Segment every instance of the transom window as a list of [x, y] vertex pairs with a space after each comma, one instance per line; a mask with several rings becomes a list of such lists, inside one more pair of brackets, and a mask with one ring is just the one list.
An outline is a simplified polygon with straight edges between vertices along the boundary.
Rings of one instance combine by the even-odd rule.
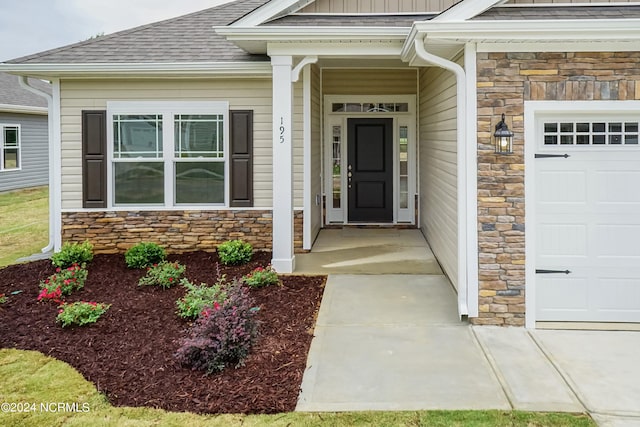
[[639, 121], [606, 121], [598, 120], [596, 121], [544, 121], [544, 145], [577, 145], [586, 146], [590, 145], [601, 146], [639, 145]]
[[16, 170], [20, 168], [20, 125], [4, 125], [0, 124], [0, 145], [2, 149], [0, 153], [0, 171]]
[[368, 113], [374, 113], [405, 112], [409, 112], [409, 103], [385, 103], [381, 102], [367, 103], [357, 103], [349, 102], [347, 103], [332, 103], [332, 112], [342, 112], [351, 113], [355, 112]]
[[227, 157], [226, 153], [228, 104], [224, 102], [140, 102], [113, 102], [108, 105], [109, 116], [112, 124], [111, 177], [111, 199], [113, 205], [223, 205], [227, 203]]

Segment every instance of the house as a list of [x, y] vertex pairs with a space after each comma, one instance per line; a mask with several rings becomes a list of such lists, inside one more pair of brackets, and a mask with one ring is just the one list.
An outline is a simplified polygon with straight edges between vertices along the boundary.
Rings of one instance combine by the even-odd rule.
[[[0, 192], [44, 185], [48, 185], [48, 135], [47, 102], [43, 97], [39, 96], [20, 86], [18, 76], [0, 73]], [[33, 79], [29, 83], [43, 91], [50, 91], [50, 85], [41, 81]]]
[[53, 81], [53, 159], [56, 242], [91, 240], [100, 251], [121, 251], [139, 240], [154, 240], [174, 250], [210, 249], [224, 239], [242, 237], [259, 248], [272, 248], [274, 267], [281, 272], [295, 271], [295, 252], [309, 250], [322, 227], [364, 224], [421, 228], [458, 293], [459, 312], [474, 323], [535, 327], [540, 322], [640, 322], [640, 191], [634, 181], [640, 176], [640, 3], [521, 0], [244, 0], [3, 63], [3, 71]]

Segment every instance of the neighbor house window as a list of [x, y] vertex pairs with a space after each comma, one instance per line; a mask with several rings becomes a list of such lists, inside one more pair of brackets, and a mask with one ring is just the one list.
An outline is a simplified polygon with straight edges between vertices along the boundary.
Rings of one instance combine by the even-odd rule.
[[20, 129], [19, 125], [0, 125], [0, 141], [2, 148], [0, 155], [0, 171], [11, 170], [15, 170], [20, 168]]
[[226, 201], [227, 165], [227, 131], [228, 104], [221, 102], [140, 102], [112, 102], [108, 106], [112, 132], [111, 181], [112, 205], [160, 205], [164, 206], [213, 204], [224, 205]]

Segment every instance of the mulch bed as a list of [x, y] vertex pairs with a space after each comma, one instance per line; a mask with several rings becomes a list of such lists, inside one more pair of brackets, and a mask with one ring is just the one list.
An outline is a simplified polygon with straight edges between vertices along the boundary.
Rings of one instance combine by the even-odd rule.
[[[250, 290], [259, 309], [260, 336], [244, 366], [208, 376], [201, 372], [181, 367], [173, 358], [189, 324], [175, 314], [175, 301], [186, 292], [180, 286], [165, 290], [154, 287], [138, 287], [137, 282], [145, 271], [127, 269], [123, 255], [97, 255], [89, 265], [89, 275], [84, 289], [67, 297], [68, 303], [79, 300], [105, 302], [113, 305], [96, 324], [82, 327], [63, 328], [56, 323], [57, 307], [53, 302], [36, 302], [39, 282], [53, 273], [54, 269], [48, 260], [10, 266], [0, 270], [0, 294], [21, 290], [21, 294], [10, 296], [7, 303], [0, 305], [0, 347], [36, 350], [70, 364], [107, 396], [113, 405], [155, 407], [173, 411], [186, 411], [200, 413], [275, 413], [292, 411], [295, 407], [325, 281], [325, 276], [282, 276], [283, 285]], [[186, 277], [195, 283], [215, 283], [218, 258], [215, 253], [193, 252], [168, 257], [187, 266]], [[251, 262], [245, 266], [229, 268], [220, 265], [220, 271], [229, 279], [240, 276], [259, 266], [264, 266], [270, 261], [271, 253], [257, 252]]]

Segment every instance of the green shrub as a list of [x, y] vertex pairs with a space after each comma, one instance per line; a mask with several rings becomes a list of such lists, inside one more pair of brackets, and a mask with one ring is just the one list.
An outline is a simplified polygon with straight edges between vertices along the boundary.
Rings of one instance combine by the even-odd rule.
[[166, 289], [178, 283], [185, 271], [186, 267], [176, 262], [161, 261], [161, 263], [155, 264], [151, 267], [147, 267], [147, 274], [139, 280], [138, 285], [141, 286], [160, 286]]
[[110, 304], [91, 302], [75, 302], [70, 304], [64, 303], [61, 305], [56, 319], [64, 327], [74, 325], [80, 326], [96, 322], [109, 308]]
[[242, 286], [240, 282], [234, 281], [232, 285], [227, 288], [227, 299], [221, 304], [215, 303], [213, 307], [207, 307], [200, 315], [189, 333], [189, 337], [184, 340], [175, 355], [180, 364], [196, 370], [204, 370], [209, 374], [221, 371], [228, 365], [241, 366], [248, 355], [258, 335], [258, 327], [255, 315], [257, 311], [246, 287]]
[[186, 279], [182, 279], [180, 284], [188, 290], [185, 296], [176, 301], [177, 313], [179, 317], [189, 319], [195, 319], [207, 307], [213, 307], [217, 304], [223, 303], [227, 296], [224, 290], [225, 278], [223, 275], [216, 284], [210, 286], [205, 283], [198, 285], [192, 283]]
[[270, 264], [266, 268], [258, 267], [251, 272], [243, 276], [241, 280], [247, 285], [253, 288], [266, 287], [264, 286], [274, 285], [279, 283], [279, 279], [276, 272]]
[[241, 240], [229, 240], [219, 245], [217, 249], [218, 256], [221, 262], [225, 265], [239, 265], [244, 264], [250, 261], [252, 257], [253, 251], [252, 245]]
[[93, 246], [88, 240], [80, 244], [76, 243], [65, 242], [62, 246], [60, 251], [52, 255], [52, 264], [57, 267], [62, 268], [67, 268], [75, 264], [82, 265], [90, 262], [93, 258]]
[[128, 249], [125, 253], [125, 259], [126, 263], [129, 268], [143, 268], [152, 266], [153, 264], [157, 264], [165, 260], [166, 256], [164, 248], [155, 243], [149, 242], [141, 242]]

